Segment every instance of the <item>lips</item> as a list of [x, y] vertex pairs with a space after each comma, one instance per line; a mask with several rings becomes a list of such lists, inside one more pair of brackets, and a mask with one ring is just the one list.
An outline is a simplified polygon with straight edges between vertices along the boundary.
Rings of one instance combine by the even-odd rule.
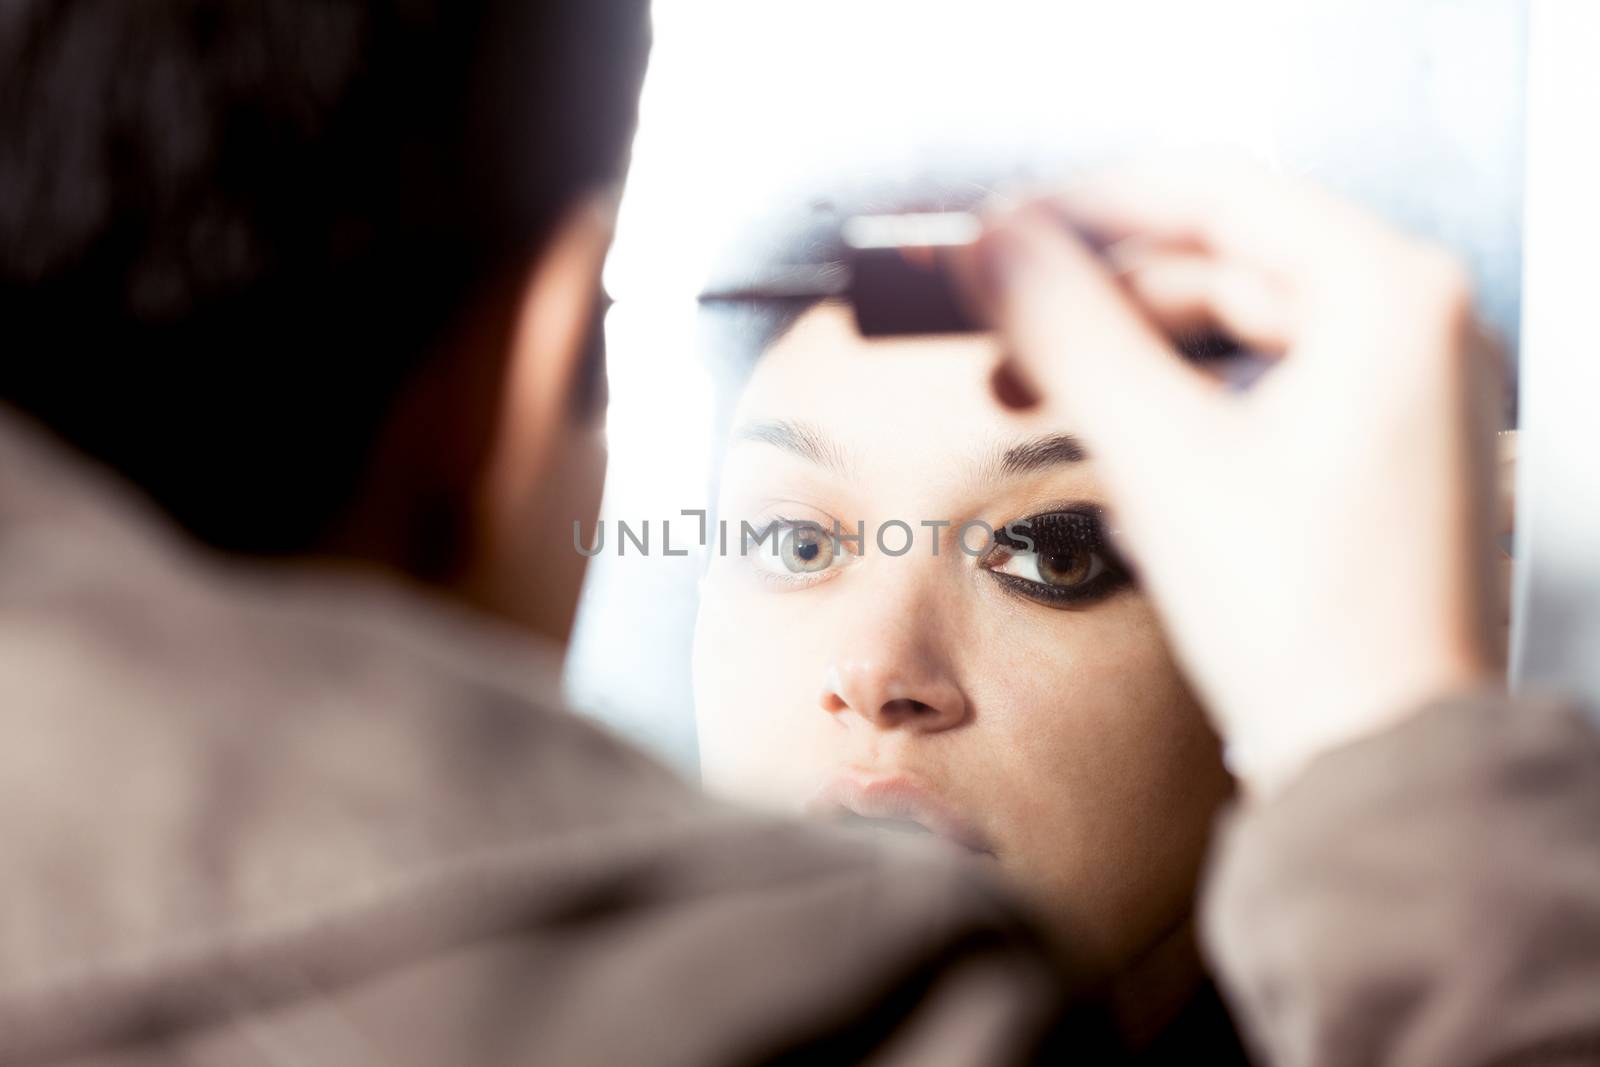
[[976, 828], [933, 792], [910, 778], [899, 776], [878, 777], [842, 775], [832, 780], [815, 794], [805, 807], [807, 813], [847, 824], [884, 832], [913, 834], [926, 833], [948, 840], [969, 851], [993, 857], [994, 849]]

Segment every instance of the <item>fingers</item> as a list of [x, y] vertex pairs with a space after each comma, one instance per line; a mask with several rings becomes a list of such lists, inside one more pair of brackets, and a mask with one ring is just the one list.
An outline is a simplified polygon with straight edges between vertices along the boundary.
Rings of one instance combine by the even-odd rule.
[[1061, 192], [1061, 207], [1074, 221], [1111, 240], [1131, 235], [1236, 261], [1298, 286], [1316, 286], [1356, 271], [1373, 241], [1396, 240], [1376, 218], [1312, 185], [1266, 171], [1241, 159], [1209, 155], [1125, 165], [1076, 183]]
[[1107, 251], [1129, 292], [1168, 336], [1217, 331], [1260, 353], [1281, 353], [1289, 347], [1295, 332], [1291, 297], [1276, 280], [1255, 268], [1197, 253], [1151, 250], [1145, 246], [1132, 253], [1119, 253], [1115, 247]]
[[985, 254], [991, 279], [991, 314], [1007, 342], [1016, 373], [1034, 390], [1061, 407], [1099, 450], [1148, 445], [1155, 430], [1165, 435], [1213, 394], [1215, 387], [1179, 359], [1158, 328], [1138, 307], [1100, 258], [1062, 224], [1058, 216], [1036, 205], [1018, 210], [997, 223], [985, 239]]
[[1076, 183], [1059, 193], [1060, 210], [1072, 223], [1109, 242], [1112, 255], [1127, 244], [1137, 268], [1128, 272], [1127, 285], [1159, 321], [1209, 321], [1253, 347], [1293, 352], [1306, 375], [1318, 376], [1333, 393], [1361, 388], [1375, 373], [1394, 374], [1390, 353], [1398, 349], [1424, 357], [1452, 349], [1438, 334], [1450, 330], [1462, 306], [1470, 307], [1470, 285], [1459, 262], [1439, 248], [1397, 232], [1374, 215], [1304, 181], [1216, 155], [1125, 166]]

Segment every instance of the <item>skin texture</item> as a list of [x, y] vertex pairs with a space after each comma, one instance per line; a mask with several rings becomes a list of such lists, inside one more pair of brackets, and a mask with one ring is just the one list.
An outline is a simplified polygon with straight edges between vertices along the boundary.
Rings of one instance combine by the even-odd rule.
[[603, 404], [581, 405], [575, 402], [603, 260], [612, 238], [615, 208], [611, 195], [598, 194], [575, 205], [537, 257], [482, 295], [433, 364], [404, 392], [376, 448], [368, 483], [328, 547], [334, 556], [363, 558], [404, 573], [426, 571], [415, 562], [435, 531], [440, 507], [463, 533], [460, 555], [443, 574], [428, 574], [429, 582], [476, 608], [513, 623], [559, 646], [569, 638], [588, 558], [570, 549], [572, 522], [591, 530], [598, 515], [606, 462]]
[[470, 600], [564, 645], [570, 636], [588, 558], [570, 549], [573, 520], [592, 530], [599, 512], [606, 465], [603, 403], [586, 409], [575, 395], [603, 261], [612, 235], [615, 207], [608, 197], [598, 197], [576, 209], [529, 276], [511, 341], [508, 372], [495, 424], [497, 431], [475, 500], [475, 544], [462, 584]]
[[[767, 442], [734, 439], [728, 451], [719, 511], [730, 527], [728, 554], [709, 561], [696, 637], [694, 673], [703, 774], [709, 789], [780, 810], [800, 811], [835, 774], [908, 778], [955, 811], [1033, 900], [1061, 941], [1118, 974], [1157, 967], [1180, 989], [1194, 972], [1180, 946], [1211, 814], [1231, 789], [1214, 738], [1169, 656], [1151, 608], [1133, 584], [1083, 605], [1052, 607], [1018, 596], [954, 542], [959, 523], [976, 517], [996, 526], [1066, 506], [1105, 502], [1092, 457], [1010, 477], [980, 465], [998, 449], [1070, 427], [1030, 412], [1006, 411], [991, 400], [988, 378], [1000, 356], [993, 339], [977, 336], [866, 341], [858, 336], [846, 310], [826, 304], [806, 314], [762, 359], [741, 401], [737, 423], [792, 419], [826, 436], [840, 471]], [[797, 584], [736, 550], [741, 520], [758, 527], [775, 516], [868, 530], [865, 548]], [[911, 525], [916, 539], [903, 557], [883, 554], [873, 539], [879, 525], [896, 518]], [[924, 520], [948, 520], [936, 558]], [[905, 534], [891, 529], [884, 540], [897, 550]], [[976, 549], [985, 537], [974, 529], [967, 540]]]

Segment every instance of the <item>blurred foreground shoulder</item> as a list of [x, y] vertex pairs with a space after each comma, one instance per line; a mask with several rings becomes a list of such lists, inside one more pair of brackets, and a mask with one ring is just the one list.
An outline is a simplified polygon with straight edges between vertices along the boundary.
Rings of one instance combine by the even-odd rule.
[[1277, 1065], [1400, 1064], [1449, 1066], [1600, 1063], [1600, 734], [1584, 709], [1569, 701], [1482, 691], [1439, 700], [1387, 732], [1325, 754], [1279, 795], [1259, 804], [1244, 803], [1226, 817], [1209, 873], [1204, 912], [1205, 942], [1232, 1004], [1265, 1062]]
[[365, 576], [243, 564], [196, 549], [112, 481], [0, 418], [0, 769], [7, 799], [0, 816], [0, 1064], [258, 1063], [707, 1065], [789, 1062], [986, 1065], [1028, 1061], [1057, 1022], [1060, 978], [1024, 918], [971, 859], [906, 845], [891, 852], [833, 830], [762, 818], [715, 803], [624, 742], [559, 706], [559, 656], [419, 592]]

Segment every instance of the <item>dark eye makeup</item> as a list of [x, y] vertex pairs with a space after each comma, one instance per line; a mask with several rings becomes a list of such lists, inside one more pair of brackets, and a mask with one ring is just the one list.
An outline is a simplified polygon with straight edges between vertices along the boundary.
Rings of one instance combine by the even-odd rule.
[[[976, 564], [1010, 594], [1054, 609], [1088, 608], [1135, 584], [1132, 571], [1112, 546], [1101, 507], [1090, 503], [1055, 506], [1009, 522], [994, 530], [994, 538]], [[757, 545], [768, 546], [748, 552], [752, 565], [764, 578], [788, 587], [805, 587], [828, 578], [856, 557], [839, 549], [822, 523], [778, 515], [751, 531]]]
[[995, 531], [994, 543], [981, 565], [1009, 592], [1046, 606], [1062, 608], [1084, 606], [1101, 601], [1133, 583], [1132, 572], [1111, 546], [1101, 508], [1088, 504], [1053, 510], [1009, 522]]

